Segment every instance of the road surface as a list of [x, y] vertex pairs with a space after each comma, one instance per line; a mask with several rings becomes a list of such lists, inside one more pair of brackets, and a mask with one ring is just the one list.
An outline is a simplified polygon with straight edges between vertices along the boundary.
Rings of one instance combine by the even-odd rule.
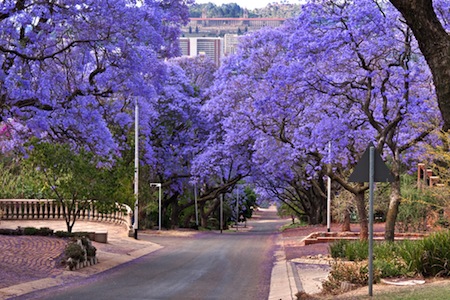
[[287, 221], [279, 219], [273, 211], [260, 212], [259, 217], [249, 221], [248, 225], [253, 230], [236, 232], [225, 231], [221, 234], [217, 232], [210, 232], [200, 233], [193, 237], [179, 237], [159, 236], [140, 234], [139, 238], [161, 244], [164, 248], [126, 264], [68, 286], [54, 288], [28, 295], [26, 299], [109, 299], [222, 299], [267, 299], [269, 294], [270, 280], [277, 229]]

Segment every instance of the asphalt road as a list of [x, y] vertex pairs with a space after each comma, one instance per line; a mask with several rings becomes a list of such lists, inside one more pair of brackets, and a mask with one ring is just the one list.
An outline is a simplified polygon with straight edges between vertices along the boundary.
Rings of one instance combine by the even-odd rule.
[[48, 290], [31, 295], [29, 299], [154, 299], [255, 299], [259, 300], [268, 298], [270, 285], [270, 280], [277, 229], [287, 221], [278, 219], [275, 212], [263, 212], [260, 218], [247, 222], [253, 229], [247, 232], [229, 232], [225, 231], [221, 234], [216, 232], [201, 233], [193, 237], [176, 237], [152, 236], [140, 234], [139, 238], [148, 240], [163, 245], [163, 249], [123, 265], [74, 284]]

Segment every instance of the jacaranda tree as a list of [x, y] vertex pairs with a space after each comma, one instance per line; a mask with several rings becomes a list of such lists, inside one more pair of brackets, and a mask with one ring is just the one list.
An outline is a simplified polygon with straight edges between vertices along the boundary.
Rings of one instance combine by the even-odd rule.
[[450, 3], [445, 0], [390, 0], [391, 3], [400, 11], [406, 22], [413, 32], [418, 42], [420, 48], [432, 72], [440, 109], [444, 122], [443, 130], [447, 132], [450, 128], [450, 31], [450, 26], [448, 20], [448, 13], [450, 9]]
[[3, 121], [13, 120], [22, 123], [33, 135], [72, 143], [103, 155], [112, 155], [119, 147], [117, 139], [109, 129], [111, 122], [123, 127], [132, 121], [128, 113], [136, 101], [140, 102], [143, 116], [152, 115], [146, 103], [161, 85], [165, 70], [160, 59], [178, 54], [177, 40], [181, 24], [187, 21], [187, 2], [175, 0], [163, 1], [90, 0], [86, 1], [72, 0], [59, 1], [9, 0], [0, 2], [0, 115]]
[[[400, 20], [400, 16], [392, 6], [382, 1], [361, 1], [356, 4], [351, 1], [315, 1], [304, 6], [299, 17], [280, 28], [248, 36], [235, 57], [226, 61], [216, 83], [221, 93], [207, 105], [216, 107], [225, 129], [235, 142], [252, 141], [252, 161], [275, 178], [291, 177], [299, 163], [306, 171], [305, 177], [309, 179], [322, 177], [325, 172], [354, 194], [362, 227], [362, 237], [367, 237], [367, 217], [365, 209], [364, 195], [367, 185], [352, 185], [347, 180], [350, 171], [370, 141], [375, 142], [378, 150], [389, 159], [396, 179], [392, 186], [391, 201], [386, 237], [390, 239], [400, 198], [399, 175], [407, 159], [439, 124], [431, 77], [410, 31]], [[328, 146], [331, 142], [332, 147], [331, 154]]]
[[[440, 118], [438, 117], [430, 73], [424, 65], [422, 56], [409, 28], [403, 25], [397, 12], [388, 3], [371, 1], [361, 2], [354, 8], [354, 3], [347, 1], [337, 4], [312, 4], [305, 7], [298, 21], [303, 27], [294, 35], [298, 39], [303, 32], [310, 41], [314, 36], [317, 42], [309, 44], [307, 48], [295, 44], [293, 48], [297, 56], [306, 57], [297, 64], [309, 68], [314, 61], [319, 63], [311, 69], [307, 69], [309, 90], [314, 92], [328, 104], [318, 111], [327, 110], [326, 115], [337, 114], [340, 120], [331, 124], [329, 118], [324, 119], [326, 131], [321, 130], [321, 126], [313, 127], [316, 133], [313, 137], [316, 143], [326, 143], [327, 139], [333, 143], [336, 154], [329, 159], [338, 158], [337, 163], [348, 160], [343, 154], [352, 150], [361, 153], [355, 145], [366, 146], [369, 141], [375, 141], [379, 152], [383, 152], [389, 157], [391, 169], [395, 177], [392, 188], [386, 226], [386, 239], [393, 239], [395, 219], [400, 201], [400, 173], [406, 157], [418, 143], [423, 142], [431, 132], [439, 126]], [[358, 208], [361, 220], [365, 220], [362, 187], [356, 191]], [[337, 177], [335, 172], [329, 173], [347, 189], [351, 188], [342, 177]], [[322, 151], [322, 155], [326, 158], [326, 151]]]

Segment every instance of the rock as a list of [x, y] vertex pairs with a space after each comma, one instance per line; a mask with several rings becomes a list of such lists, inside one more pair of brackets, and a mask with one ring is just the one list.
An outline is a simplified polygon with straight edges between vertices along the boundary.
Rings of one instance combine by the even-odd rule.
[[343, 281], [345, 282], [341, 282], [341, 288], [340, 288], [343, 293], [350, 291], [357, 288], [357, 285], [355, 284], [349, 283], [351, 282]]

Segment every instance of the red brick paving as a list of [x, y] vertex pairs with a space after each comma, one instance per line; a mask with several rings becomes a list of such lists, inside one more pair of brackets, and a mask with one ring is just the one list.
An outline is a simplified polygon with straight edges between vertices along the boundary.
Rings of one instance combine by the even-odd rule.
[[52, 277], [59, 275], [64, 271], [60, 264], [60, 259], [68, 240], [53, 237], [33, 236], [12, 236], [0, 235], [0, 288], [43, 278]]

